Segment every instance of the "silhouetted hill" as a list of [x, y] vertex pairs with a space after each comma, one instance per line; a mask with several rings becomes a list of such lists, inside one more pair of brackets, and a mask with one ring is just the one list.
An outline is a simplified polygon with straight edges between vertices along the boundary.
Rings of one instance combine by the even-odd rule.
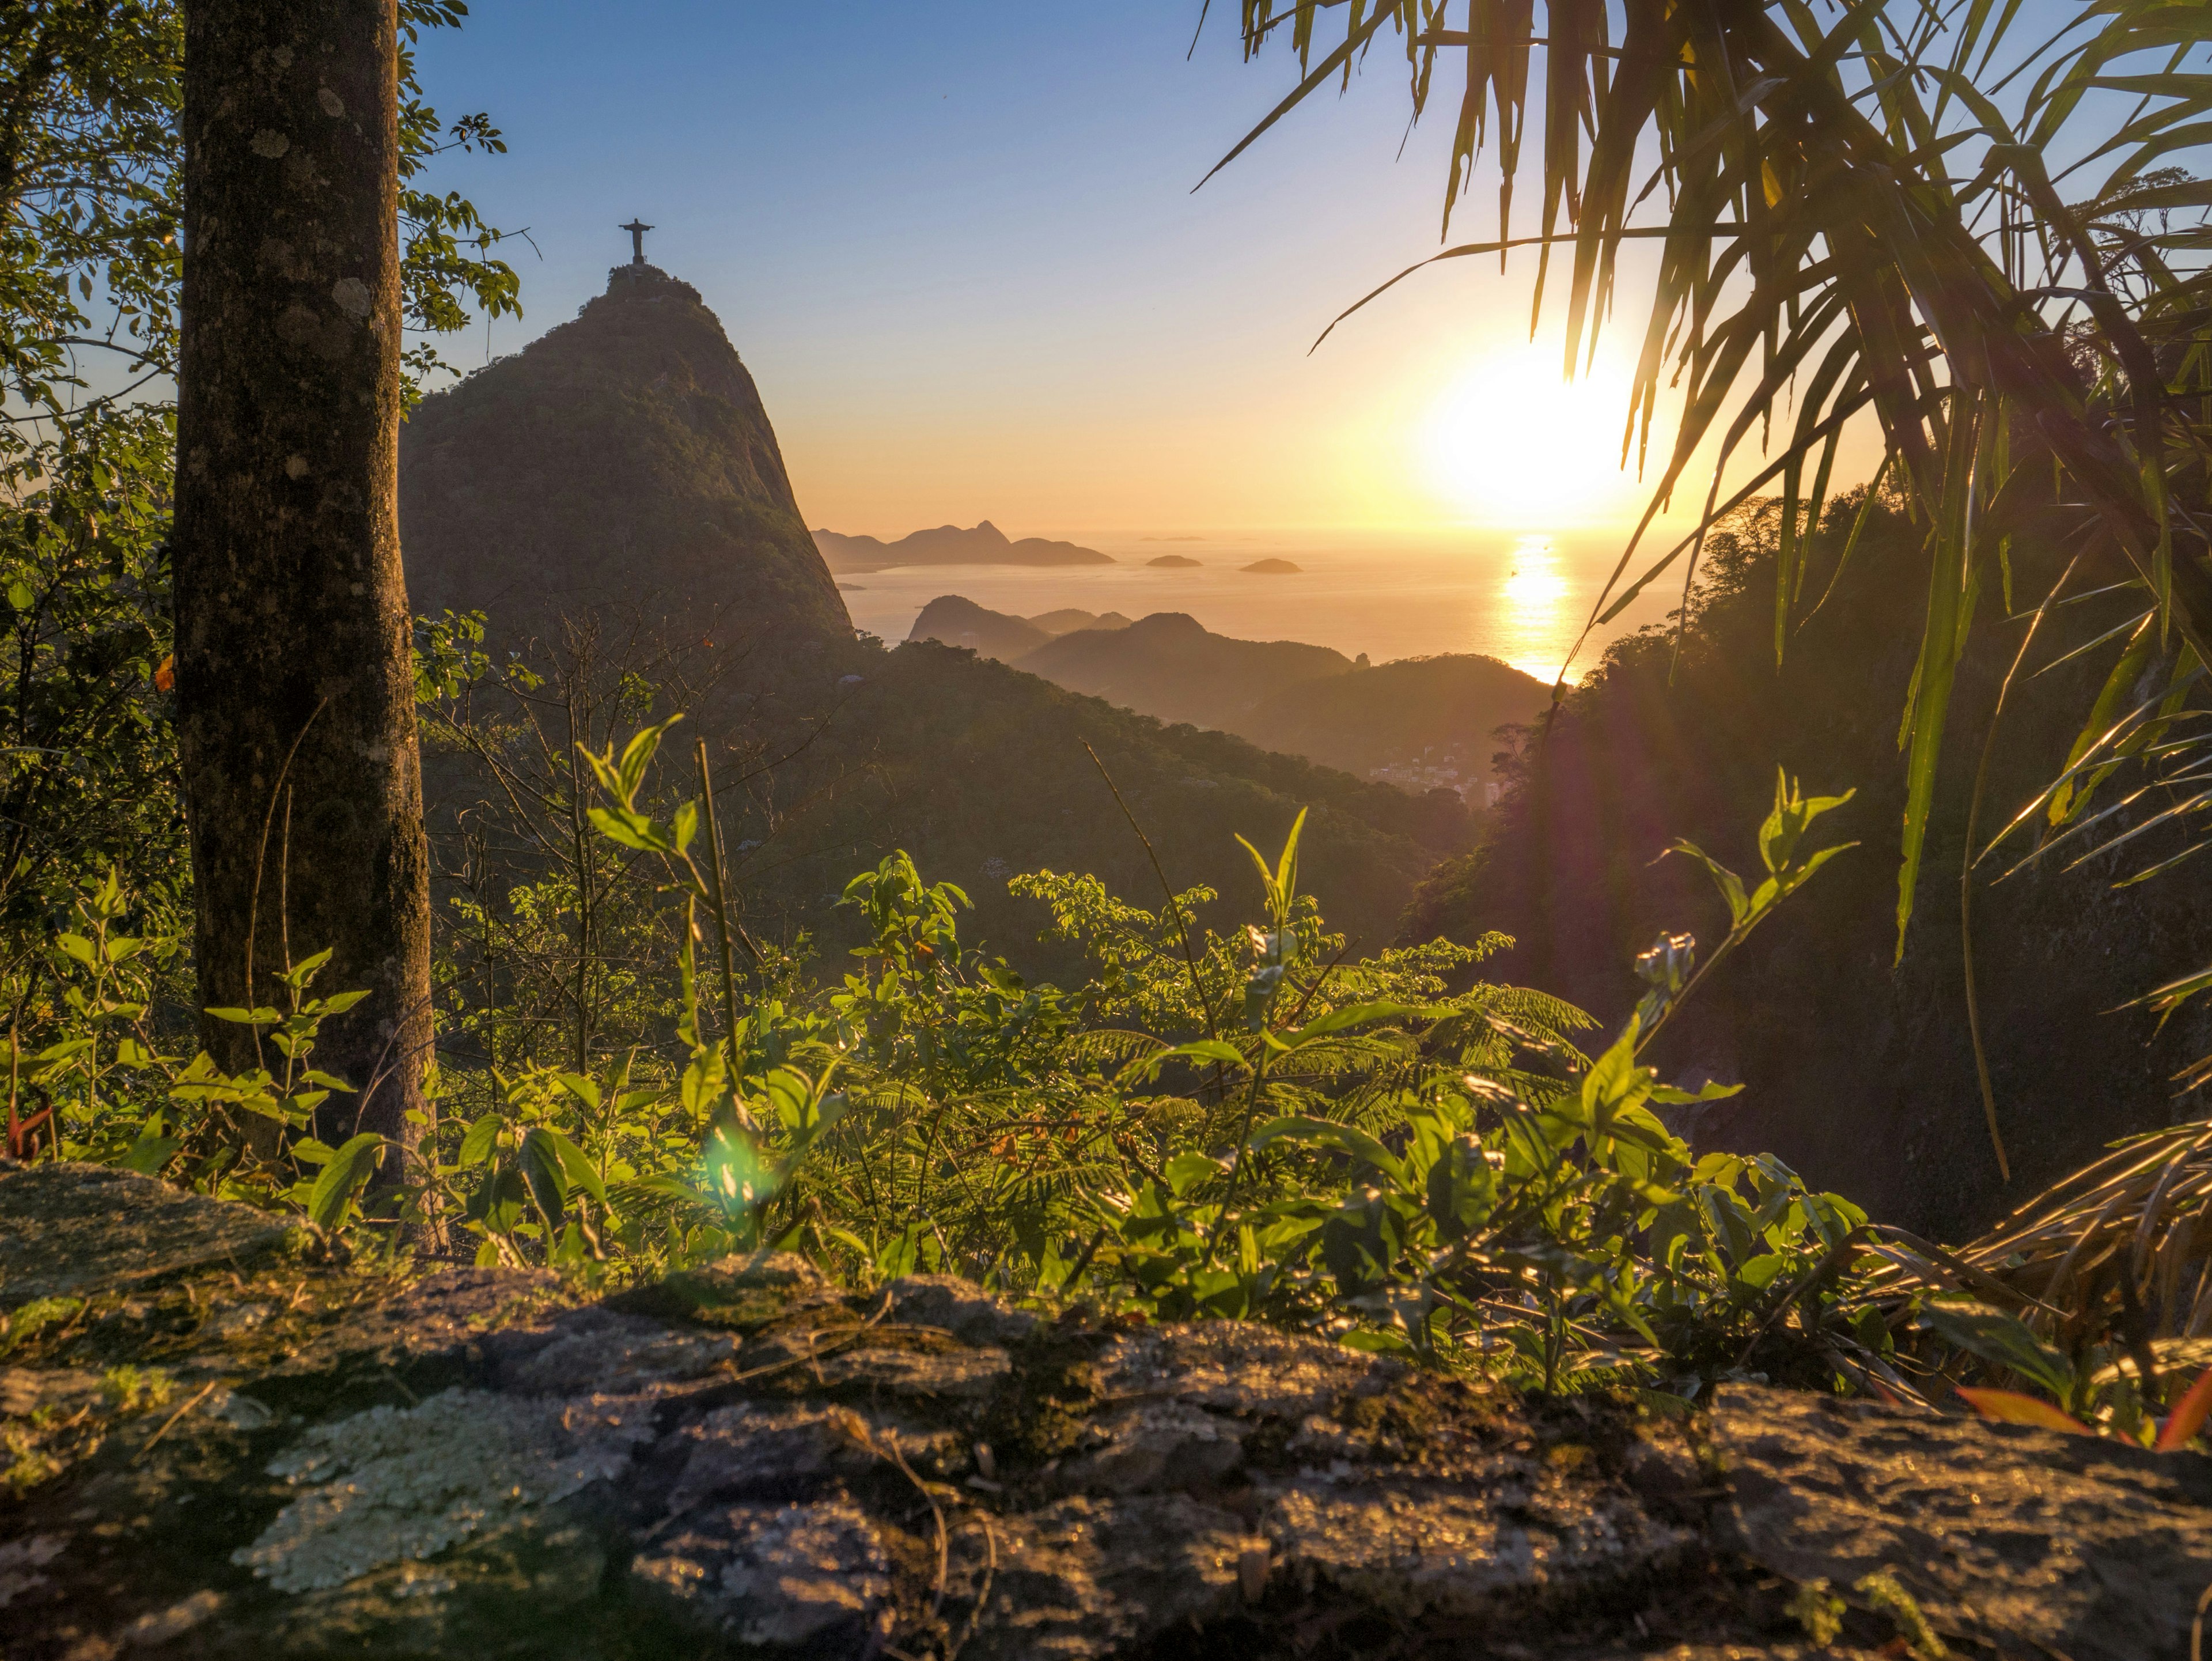
[[1085, 630], [1121, 630], [1131, 626], [1132, 619], [1116, 611], [1094, 614], [1077, 608], [1064, 608], [1030, 617], [1026, 621], [1054, 636]]
[[1352, 672], [1352, 661], [1333, 649], [1290, 642], [1250, 642], [1212, 634], [1185, 613], [1155, 613], [1120, 631], [1085, 630], [1060, 636], [1030, 653], [1018, 666], [1063, 686], [1172, 722], [1183, 722], [1236, 731], [1243, 720], [1267, 697], [1294, 683]]
[[1095, 614], [1075, 608], [1066, 608], [1027, 618], [991, 610], [958, 595], [945, 595], [931, 601], [918, 616], [907, 637], [910, 641], [931, 640], [976, 650], [983, 656], [1012, 662], [1060, 636], [1082, 630], [1116, 630], [1131, 627], [1131, 620], [1117, 613]]
[[1292, 562], [1278, 557], [1267, 557], [1240, 568], [1242, 573], [1264, 575], [1297, 575], [1303, 573], [1303, 569]]
[[909, 641], [933, 640], [949, 645], [972, 648], [983, 656], [1003, 661], [1015, 660], [1054, 639], [1054, 633], [1019, 617], [992, 611], [958, 595], [939, 596], [925, 606], [909, 631]]
[[1456, 654], [1406, 660], [1286, 686], [1231, 724], [1231, 729], [1263, 747], [1292, 753], [1366, 777], [1387, 768], [1386, 776], [1409, 788], [1462, 785], [1490, 776], [1496, 727], [1534, 720], [1549, 703], [1547, 684], [1493, 658]]
[[648, 265], [617, 266], [604, 294], [525, 350], [423, 399], [402, 429], [399, 501], [404, 563], [411, 601], [417, 611], [483, 608], [505, 637], [544, 630], [561, 615], [611, 605], [687, 634], [791, 645], [850, 639], [850, 618], [799, 515], [770, 423], [752, 379], [696, 289]]
[[1148, 566], [1155, 568], [1180, 569], [1195, 568], [1201, 565], [1202, 562], [1187, 556], [1171, 554], [1155, 557], [1146, 562]]
[[1110, 556], [1069, 542], [1036, 538], [1010, 540], [988, 520], [968, 530], [949, 525], [916, 532], [890, 544], [869, 536], [849, 536], [821, 528], [811, 532], [816, 545], [832, 571], [858, 573], [903, 566], [944, 564], [1005, 564], [1054, 566], [1112, 563]]

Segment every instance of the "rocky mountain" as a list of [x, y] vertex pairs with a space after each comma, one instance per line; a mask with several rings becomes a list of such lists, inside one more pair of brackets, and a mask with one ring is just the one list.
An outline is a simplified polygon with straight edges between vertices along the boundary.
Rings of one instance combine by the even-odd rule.
[[400, 517], [410, 597], [417, 611], [482, 608], [501, 639], [546, 632], [565, 617], [611, 611], [692, 638], [790, 646], [851, 639], [851, 621], [799, 514], [770, 421], [750, 374], [696, 289], [647, 265], [615, 267], [604, 294], [528, 347], [422, 400], [401, 432]]
[[944, 564], [980, 564], [1052, 566], [1114, 563], [1109, 556], [1069, 542], [1036, 538], [1011, 540], [990, 521], [985, 520], [969, 530], [949, 525], [916, 532], [890, 543], [869, 536], [848, 536], [825, 529], [815, 530], [812, 538], [831, 570], [842, 573], [860, 573], [897, 567]]
[[1240, 723], [1268, 697], [1292, 684], [1352, 672], [1352, 661], [1330, 648], [1290, 642], [1245, 642], [1211, 633], [1188, 614], [1162, 611], [1118, 631], [1083, 630], [1051, 641], [1022, 658], [1019, 666], [1074, 691], [1090, 694], [1167, 721], [1240, 731]]

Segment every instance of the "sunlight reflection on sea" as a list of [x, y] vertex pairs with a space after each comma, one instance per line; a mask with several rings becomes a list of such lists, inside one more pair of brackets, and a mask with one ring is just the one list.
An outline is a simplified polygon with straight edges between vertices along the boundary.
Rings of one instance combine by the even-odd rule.
[[[1304, 641], [1379, 661], [1450, 652], [1494, 655], [1547, 681], [1556, 674], [1622, 549], [1619, 536], [1597, 533], [1253, 532], [1197, 537], [1049, 532], [1112, 556], [1115, 565], [1062, 568], [931, 566], [846, 575], [838, 579], [856, 626], [894, 642], [905, 639], [920, 610], [935, 596], [957, 593], [990, 609], [1028, 617], [1066, 606], [1138, 618], [1160, 611], [1187, 612], [1212, 631], [1243, 639]], [[1680, 594], [1662, 581], [1584, 646], [1573, 667], [1577, 678], [1596, 660], [1607, 639], [1664, 618]], [[1298, 575], [1249, 575], [1240, 568], [1266, 558], [1286, 559], [1300, 567]], [[1194, 568], [1158, 568], [1148, 562], [1171, 554], [1200, 562]]]

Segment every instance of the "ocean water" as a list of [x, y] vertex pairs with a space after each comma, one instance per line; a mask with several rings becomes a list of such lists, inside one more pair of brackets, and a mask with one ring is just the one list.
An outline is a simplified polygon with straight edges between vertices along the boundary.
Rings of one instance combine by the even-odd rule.
[[[1271, 532], [1176, 538], [1150, 532], [1052, 532], [1113, 557], [1113, 566], [1061, 568], [930, 565], [853, 575], [837, 580], [856, 626], [894, 642], [904, 640], [921, 608], [938, 595], [959, 594], [989, 609], [1027, 617], [1067, 606], [1139, 618], [1155, 611], [1185, 611], [1213, 632], [1243, 639], [1304, 641], [1377, 661], [1453, 652], [1494, 655], [1549, 682], [1558, 672], [1623, 547], [1622, 536], [1580, 531], [1551, 535], [1492, 532]], [[1589, 668], [1610, 637], [1663, 618], [1679, 602], [1680, 573], [1672, 569], [1613, 624], [1592, 633], [1571, 667], [1571, 679]], [[1297, 575], [1249, 575], [1240, 569], [1264, 558], [1286, 559], [1301, 568]], [[1147, 562], [1171, 553], [1200, 561], [1195, 568], [1161, 569]], [[1639, 549], [1631, 576], [1648, 562]]]

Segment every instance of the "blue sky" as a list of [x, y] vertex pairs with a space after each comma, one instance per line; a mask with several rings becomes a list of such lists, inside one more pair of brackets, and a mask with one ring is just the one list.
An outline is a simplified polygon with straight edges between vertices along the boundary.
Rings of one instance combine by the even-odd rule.
[[[447, 115], [484, 108], [507, 134], [509, 155], [441, 162], [434, 183], [466, 191], [497, 224], [528, 228], [544, 259], [514, 243], [528, 316], [494, 330], [491, 350], [505, 353], [575, 311], [629, 250], [617, 225], [635, 213], [654, 225], [647, 256], [702, 290], [763, 386], [811, 521], [878, 533], [989, 516], [1014, 533], [1091, 528], [1433, 524], [1468, 514], [1466, 496], [1439, 485], [1422, 441], [1468, 368], [1525, 334], [1527, 277], [1461, 266], [1425, 276], [1306, 356], [1312, 338], [1345, 303], [1437, 246], [1449, 116], [1435, 114], [1407, 140], [1403, 56], [1378, 51], [1348, 95], [1304, 108], [1194, 196], [1190, 186], [1292, 83], [1286, 51], [1243, 62], [1233, 4], [1220, 4], [1188, 62], [1196, 0], [1123, 0], [1113, 5], [939, 0], [921, 5], [476, 0], [467, 28], [427, 38], [420, 57], [428, 93]], [[1459, 228], [1477, 232], [1494, 214], [1487, 184]], [[481, 362], [481, 332], [450, 356]], [[1591, 399], [1591, 430], [1618, 424]], [[1562, 501], [1563, 523], [1589, 503]]]

